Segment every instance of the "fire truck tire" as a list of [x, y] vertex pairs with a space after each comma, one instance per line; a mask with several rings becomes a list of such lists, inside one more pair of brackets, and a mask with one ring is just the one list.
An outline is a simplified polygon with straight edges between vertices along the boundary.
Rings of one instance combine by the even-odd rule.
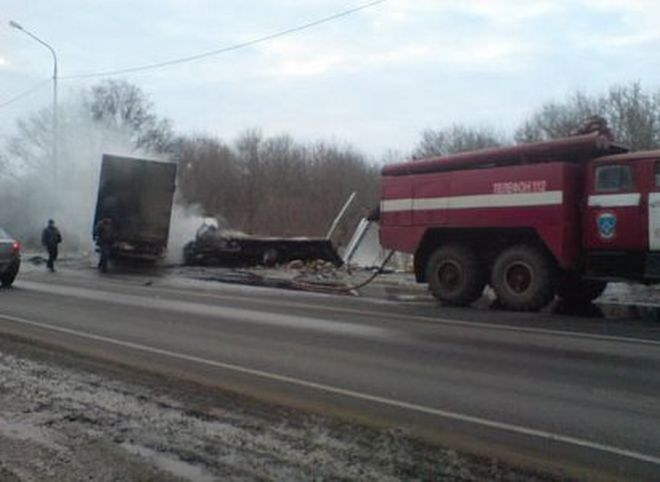
[[426, 267], [426, 278], [429, 284], [429, 288], [435, 298], [447, 304], [463, 306], [468, 305], [478, 299], [481, 295], [485, 286], [486, 280], [482, 266], [475, 252], [470, 248], [455, 244], [439, 247], [430, 257]]
[[598, 280], [588, 280], [582, 279], [573, 274], [566, 274], [561, 277], [557, 286], [557, 294], [560, 299], [572, 304], [579, 304], [588, 303], [598, 298], [603, 293], [607, 286], [607, 282]]
[[501, 305], [507, 309], [517, 311], [536, 311], [544, 307], [554, 298], [555, 292], [554, 288], [555, 268], [552, 259], [538, 247], [527, 245], [516, 245], [506, 249], [499, 254], [494, 263], [491, 275], [491, 285], [495, 292]]

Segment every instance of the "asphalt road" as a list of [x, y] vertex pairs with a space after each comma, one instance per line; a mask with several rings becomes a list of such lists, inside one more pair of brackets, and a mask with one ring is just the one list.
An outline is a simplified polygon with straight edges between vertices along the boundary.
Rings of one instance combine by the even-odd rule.
[[39, 272], [25, 273], [11, 289], [0, 291], [0, 332], [22, 335], [112, 361], [149, 369], [305, 409], [317, 410], [362, 422], [399, 427], [432, 441], [477, 453], [588, 478], [607, 476], [635, 480], [660, 478], [660, 324], [618, 319], [596, 320], [548, 314], [519, 314], [488, 310], [439, 308], [430, 302], [401, 303], [138, 276], [99, 276], [93, 271], [65, 271], [53, 275]]

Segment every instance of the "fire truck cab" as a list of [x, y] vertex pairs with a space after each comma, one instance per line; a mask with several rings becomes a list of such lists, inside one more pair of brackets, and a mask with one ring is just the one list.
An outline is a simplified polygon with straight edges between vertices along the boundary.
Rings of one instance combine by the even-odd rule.
[[589, 164], [586, 182], [586, 202], [584, 207], [582, 248], [585, 254], [585, 272], [587, 276], [605, 279], [625, 279], [651, 283], [660, 280], [660, 151], [647, 151], [608, 156], [594, 160]]
[[646, 283], [660, 282], [660, 151], [630, 152], [601, 135], [591, 134], [546, 142], [479, 151], [385, 166], [382, 171], [382, 197], [380, 205], [381, 242], [383, 247], [414, 254], [416, 279], [427, 284], [436, 298], [448, 304], [467, 305], [480, 297], [487, 283], [492, 287], [504, 307], [514, 310], [539, 310], [556, 296], [572, 302], [593, 300], [601, 294], [610, 280], [629, 280]]

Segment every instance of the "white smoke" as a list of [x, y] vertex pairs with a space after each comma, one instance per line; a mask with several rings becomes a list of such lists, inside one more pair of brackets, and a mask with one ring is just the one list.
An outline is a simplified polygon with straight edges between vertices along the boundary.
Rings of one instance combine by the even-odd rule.
[[[94, 248], [92, 233], [98, 191], [100, 168], [103, 154], [107, 154], [170, 161], [161, 155], [134, 148], [130, 133], [116, 129], [106, 128], [94, 122], [82, 96], [61, 103], [59, 113], [57, 166], [53, 162], [50, 153], [50, 133], [42, 133], [41, 144], [21, 133], [15, 139], [29, 150], [21, 161], [0, 158], [0, 187], [0, 224], [25, 244], [33, 248], [39, 248], [41, 231], [49, 219], [54, 219], [63, 236], [62, 253], [85, 254], [93, 252]], [[175, 203], [172, 210], [166, 262], [181, 263], [184, 244], [194, 239], [197, 230], [205, 220], [200, 206], [185, 207], [179, 203]], [[45, 124], [43, 129], [49, 129], [51, 125]], [[43, 117], [50, 120], [50, 113]], [[41, 150], [32, 147], [39, 144]]]
[[[25, 154], [19, 162], [14, 159], [5, 168], [0, 179], [3, 201], [11, 199], [10, 209], [2, 209], [0, 224], [26, 244], [38, 248], [41, 232], [50, 218], [54, 219], [64, 238], [61, 250], [65, 252], [88, 252], [93, 248], [92, 233], [102, 155], [106, 153], [129, 156], [155, 158], [150, 153], [141, 152], [133, 147], [128, 135], [117, 130], [106, 128], [93, 121], [81, 97], [61, 104], [58, 119], [57, 163], [53, 162], [52, 155], [41, 159], [36, 151]], [[18, 145], [29, 147], [35, 140], [30, 138], [22, 131], [15, 140]], [[40, 139], [49, 139], [50, 133]], [[50, 146], [45, 146], [45, 151], [50, 151]]]
[[185, 206], [175, 203], [172, 210], [166, 262], [171, 263], [182, 263], [183, 259], [183, 248], [185, 244], [194, 239], [197, 231], [206, 219], [203, 215], [201, 207], [197, 205]]

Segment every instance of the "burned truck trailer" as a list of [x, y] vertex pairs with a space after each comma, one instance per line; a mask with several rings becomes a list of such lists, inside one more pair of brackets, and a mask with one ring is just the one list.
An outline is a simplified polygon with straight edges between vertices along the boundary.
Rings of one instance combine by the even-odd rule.
[[112, 259], [128, 258], [154, 261], [164, 256], [167, 247], [177, 165], [172, 163], [104, 154], [102, 161], [94, 223], [94, 227], [102, 218], [110, 218], [113, 224], [114, 242], [111, 254]]

